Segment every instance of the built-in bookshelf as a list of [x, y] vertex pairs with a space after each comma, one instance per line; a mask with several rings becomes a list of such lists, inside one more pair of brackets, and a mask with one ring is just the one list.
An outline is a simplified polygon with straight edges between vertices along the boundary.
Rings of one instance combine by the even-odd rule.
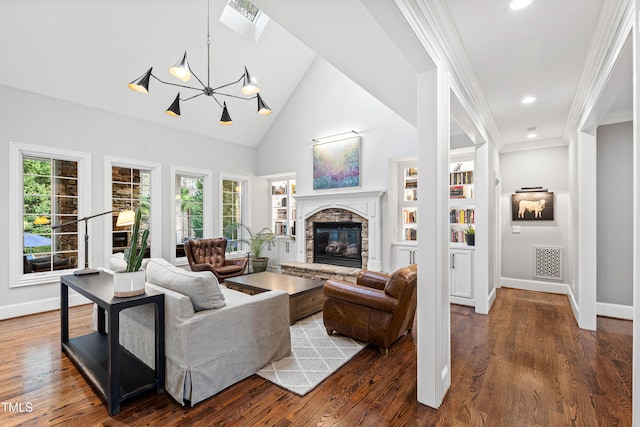
[[465, 230], [471, 226], [475, 228], [474, 176], [474, 161], [469, 159], [468, 156], [460, 156], [460, 161], [452, 155], [450, 165], [449, 184], [450, 204], [449, 229], [450, 233], [449, 240], [452, 247], [459, 246], [466, 246], [465, 239]]
[[273, 232], [277, 235], [295, 235], [296, 220], [296, 208], [294, 195], [296, 186], [294, 178], [283, 178], [271, 181], [271, 220]]
[[418, 169], [414, 162], [400, 164], [399, 170], [400, 172], [401, 193], [403, 196], [400, 205], [401, 210], [400, 214], [402, 223], [401, 240], [406, 241], [417, 241], [417, 236], [418, 212], [417, 206], [418, 184]]

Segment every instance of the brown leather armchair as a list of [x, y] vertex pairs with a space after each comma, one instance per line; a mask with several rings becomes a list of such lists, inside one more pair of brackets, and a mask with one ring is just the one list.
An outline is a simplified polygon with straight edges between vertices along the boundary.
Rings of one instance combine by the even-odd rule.
[[390, 346], [400, 337], [412, 329], [416, 310], [417, 292], [417, 265], [414, 264], [395, 271], [392, 275], [364, 270], [360, 272], [357, 278], [357, 285], [335, 280], [327, 280], [324, 285], [325, 301], [323, 315], [324, 324], [330, 336], [334, 331], [347, 336], [379, 346], [381, 353], [386, 354]]
[[247, 265], [247, 258], [242, 258], [229, 260], [225, 258], [227, 242], [227, 238], [211, 238], [209, 239], [192, 239], [184, 243], [184, 249], [192, 271], [210, 271], [217, 277], [219, 282], [223, 282], [227, 278], [243, 275]]

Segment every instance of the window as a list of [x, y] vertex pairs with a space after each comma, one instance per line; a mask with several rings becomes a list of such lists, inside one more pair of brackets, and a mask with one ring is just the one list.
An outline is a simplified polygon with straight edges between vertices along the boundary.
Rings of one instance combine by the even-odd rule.
[[[149, 229], [148, 247], [144, 257], [170, 257], [171, 253], [163, 254], [162, 247], [162, 219], [160, 214], [162, 205], [162, 195], [160, 186], [161, 164], [151, 161], [104, 156], [104, 202], [105, 210], [135, 209], [140, 206], [142, 213], [141, 229]], [[109, 265], [109, 259], [112, 253], [123, 252], [130, 242], [132, 226], [122, 227], [116, 227], [118, 213], [114, 212], [111, 218], [105, 216], [104, 225], [104, 253], [103, 265]]]
[[52, 225], [64, 224], [78, 219], [78, 162], [57, 159], [50, 157], [33, 157], [23, 156], [23, 240], [24, 274], [78, 268], [78, 241], [77, 222], [52, 231]]
[[254, 22], [260, 10], [250, 2], [246, 0], [227, 0], [227, 4], [241, 15], [252, 22]]
[[200, 177], [193, 177], [176, 175], [176, 192], [175, 196], [176, 202], [175, 210], [176, 214], [176, 257], [185, 257], [183, 245], [189, 239], [204, 237], [204, 179]]
[[84, 238], [84, 229], [79, 229], [77, 223], [56, 227], [77, 220], [81, 212], [86, 214], [89, 203], [90, 176], [88, 169], [90, 162], [90, 155], [85, 153], [17, 143], [10, 143], [10, 202], [12, 207], [9, 211], [10, 222], [9, 231], [9, 247], [16, 248], [10, 252], [10, 287], [26, 286], [57, 282], [59, 276], [83, 264], [85, 257], [84, 251], [78, 251], [78, 242]]
[[[150, 170], [116, 166], [112, 166], [112, 210], [135, 210], [140, 207], [142, 214], [140, 229], [142, 230], [149, 229], [151, 209], [151, 194], [150, 190], [151, 174]], [[121, 252], [129, 246], [132, 232], [133, 225], [121, 227], [116, 227], [117, 211], [112, 214], [112, 253]], [[150, 245], [144, 257], [149, 257]], [[151, 245], [151, 237], [148, 244]]]
[[222, 178], [222, 199], [221, 208], [222, 228], [223, 236], [229, 240], [227, 246], [227, 252], [236, 252], [242, 250], [242, 244], [238, 240], [243, 238], [242, 233], [243, 230], [229, 226], [235, 224], [243, 224], [247, 225], [246, 208], [245, 203], [247, 191], [247, 181], [243, 179]]

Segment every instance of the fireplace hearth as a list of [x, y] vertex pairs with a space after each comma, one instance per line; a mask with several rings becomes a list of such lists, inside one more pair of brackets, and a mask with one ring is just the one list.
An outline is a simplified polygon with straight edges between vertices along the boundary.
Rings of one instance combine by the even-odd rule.
[[362, 266], [362, 223], [350, 222], [315, 222], [313, 225], [313, 255], [313, 262], [317, 263], [359, 268]]

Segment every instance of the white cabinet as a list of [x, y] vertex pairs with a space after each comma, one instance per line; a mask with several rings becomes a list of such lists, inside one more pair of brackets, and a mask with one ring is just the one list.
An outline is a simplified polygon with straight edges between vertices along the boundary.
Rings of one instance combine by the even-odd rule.
[[393, 255], [392, 272], [393, 272], [403, 267], [413, 264], [417, 263], [417, 244], [410, 244], [402, 242], [403, 243], [396, 243], [392, 244], [392, 257]]
[[268, 270], [276, 270], [278, 266], [278, 252], [277, 239], [267, 242], [261, 251], [261, 255], [269, 258], [268, 265]]
[[279, 264], [283, 262], [291, 262], [296, 260], [296, 241], [287, 237], [277, 237], [272, 241], [266, 243], [261, 255], [269, 257], [268, 267], [269, 271], [274, 271], [279, 272], [280, 270]]
[[450, 257], [449, 282], [451, 287], [450, 292], [450, 300], [452, 303], [475, 306], [473, 291], [473, 275], [474, 267], [473, 265], [474, 251], [466, 249], [450, 249]]
[[296, 257], [296, 241], [292, 239], [286, 238], [278, 239], [278, 263], [295, 261]]

